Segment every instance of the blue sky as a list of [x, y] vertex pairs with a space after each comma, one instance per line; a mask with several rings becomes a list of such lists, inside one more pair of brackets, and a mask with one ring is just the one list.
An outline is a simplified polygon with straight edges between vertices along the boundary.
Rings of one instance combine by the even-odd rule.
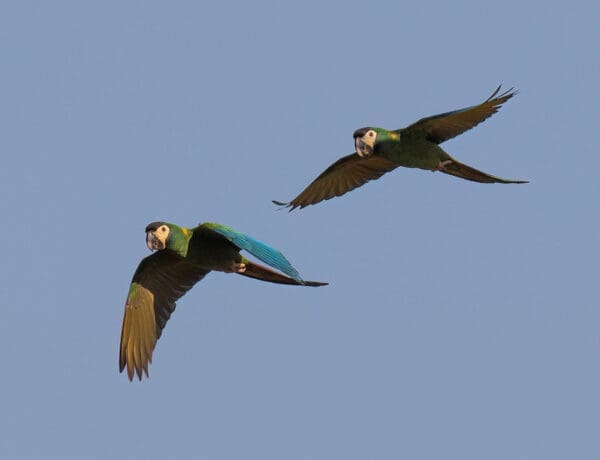
[[[492, 6], [479, 2], [209, 2], [21, 2], [0, 7], [0, 124], [0, 209], [4, 240], [0, 276], [0, 361], [3, 365], [0, 420], [2, 458], [400, 459], [596, 459], [600, 454], [600, 314], [597, 298], [599, 242], [597, 129], [599, 10], [592, 2], [551, 3], [510, 1]], [[210, 220], [233, 226], [281, 249], [306, 279], [330, 281], [328, 288], [306, 289], [266, 284], [234, 275], [212, 273], [181, 300], [156, 349], [148, 381], [130, 383], [116, 368], [124, 299], [135, 267], [145, 255], [144, 226], [159, 219], [190, 226]], [[479, 103], [501, 83], [520, 92], [486, 123], [443, 145], [461, 161], [495, 175], [532, 181], [521, 186], [475, 184], [438, 173], [400, 169], [343, 197], [291, 213], [276, 210], [270, 199], [289, 200], [336, 158], [352, 152], [352, 131], [366, 125], [399, 128], [426, 116]]]

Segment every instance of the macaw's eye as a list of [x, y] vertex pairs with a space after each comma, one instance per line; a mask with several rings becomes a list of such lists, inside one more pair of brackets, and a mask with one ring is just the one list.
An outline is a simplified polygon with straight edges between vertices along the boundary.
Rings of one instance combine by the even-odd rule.
[[369, 137], [373, 137], [373, 132], [372, 131], [368, 133]]

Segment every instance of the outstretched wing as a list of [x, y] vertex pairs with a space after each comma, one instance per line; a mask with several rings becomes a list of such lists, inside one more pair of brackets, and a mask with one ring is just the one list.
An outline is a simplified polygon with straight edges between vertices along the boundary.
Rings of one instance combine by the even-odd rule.
[[298, 272], [280, 251], [250, 236], [237, 231], [230, 227], [215, 223], [204, 223], [199, 227], [213, 231], [222, 236], [239, 248], [248, 252], [270, 266], [275, 268], [285, 274], [302, 284], [304, 283]]
[[291, 211], [298, 207], [301, 208], [342, 195], [372, 180], [378, 179], [384, 174], [396, 168], [396, 164], [382, 157], [372, 156], [365, 158], [355, 153], [341, 158], [331, 165], [310, 184], [295, 198], [288, 203], [273, 200], [276, 205], [289, 207]]
[[175, 309], [175, 301], [185, 294], [194, 284], [205, 276], [209, 272], [197, 269], [190, 264], [181, 256], [169, 250], [161, 250], [143, 259], [136, 270], [132, 280], [126, 302], [120, 342], [119, 369], [122, 372], [126, 366], [129, 379], [133, 380], [134, 372], [140, 381], [144, 372], [148, 377], [148, 365], [151, 361], [154, 348], [168, 320]]
[[501, 87], [500, 85], [489, 98], [481, 104], [424, 118], [406, 127], [395, 131], [402, 135], [410, 134], [413, 132], [423, 132], [427, 139], [438, 144], [463, 133], [479, 124], [497, 112], [501, 105], [518, 93], [512, 88], [498, 95]]

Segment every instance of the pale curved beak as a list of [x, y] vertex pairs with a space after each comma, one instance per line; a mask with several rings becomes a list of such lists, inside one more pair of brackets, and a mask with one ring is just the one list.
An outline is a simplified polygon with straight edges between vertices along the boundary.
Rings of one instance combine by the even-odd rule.
[[165, 247], [164, 243], [158, 238], [156, 236], [153, 231], [150, 231], [146, 233], [146, 242], [147, 246], [151, 251], [160, 250], [164, 249]]
[[357, 154], [361, 157], [368, 157], [372, 155], [373, 155], [373, 146], [364, 141], [363, 138], [356, 138], [355, 141], [355, 147]]

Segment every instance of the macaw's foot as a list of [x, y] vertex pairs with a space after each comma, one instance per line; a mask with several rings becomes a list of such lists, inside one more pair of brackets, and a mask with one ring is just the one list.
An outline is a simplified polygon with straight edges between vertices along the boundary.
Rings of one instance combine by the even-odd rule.
[[433, 171], [445, 171], [446, 169], [445, 167], [448, 165], [453, 163], [453, 161], [451, 160], [443, 160], [445, 161], [440, 161], [437, 166]]
[[232, 266], [232, 271], [238, 273], [244, 273], [246, 270], [246, 264], [242, 263], [234, 263]]

